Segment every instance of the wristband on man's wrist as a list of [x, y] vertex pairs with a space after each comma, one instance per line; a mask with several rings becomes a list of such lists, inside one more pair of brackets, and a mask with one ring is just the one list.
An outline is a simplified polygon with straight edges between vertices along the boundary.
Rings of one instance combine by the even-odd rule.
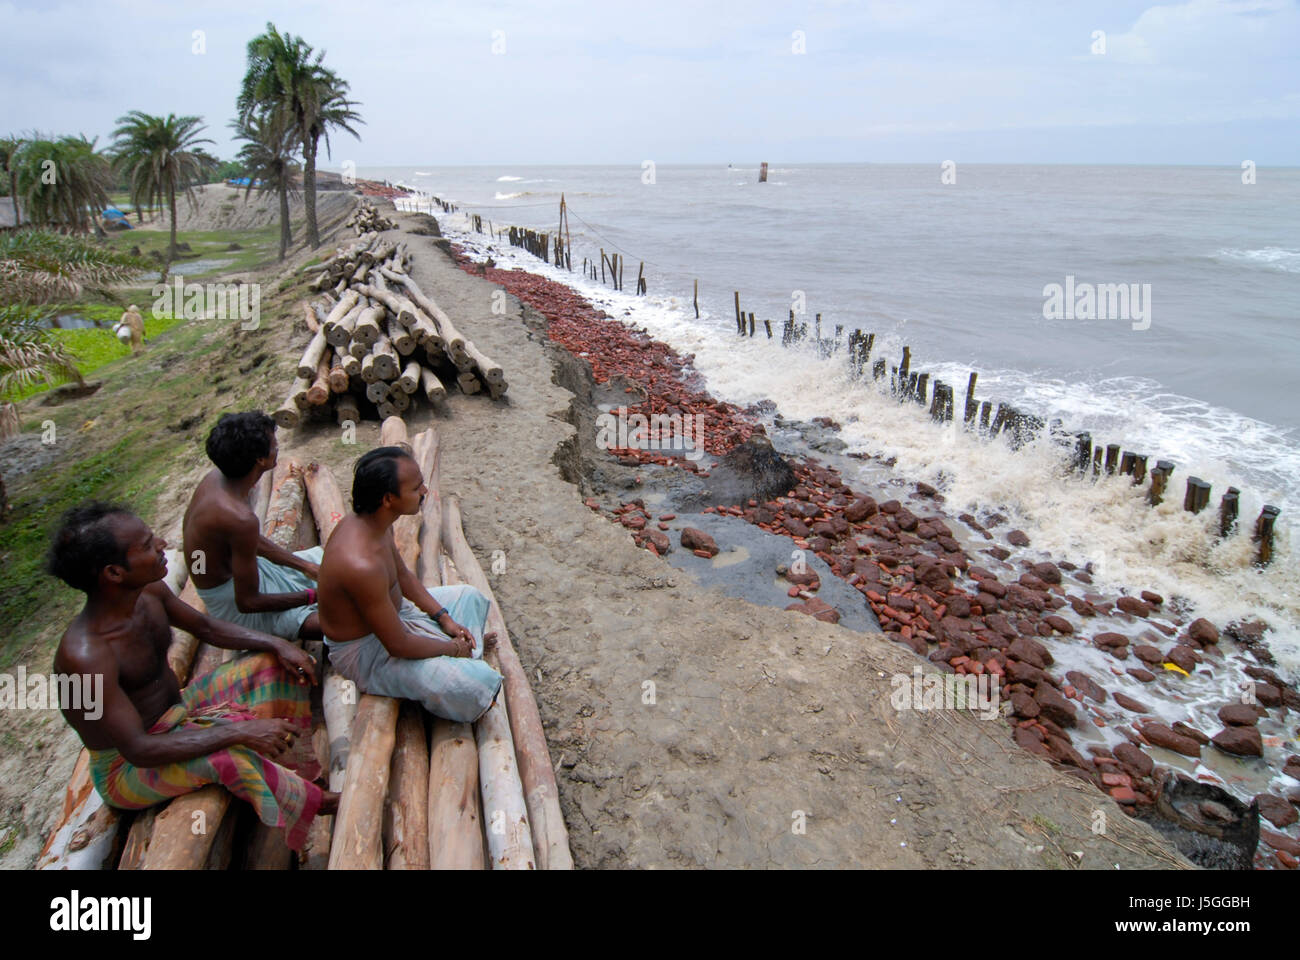
[[431, 615], [433, 620], [436, 622], [441, 616], [447, 613], [447, 608], [440, 608], [436, 614]]
[[317, 601], [317, 592], [315, 588], [309, 587], [305, 588], [308, 595], [307, 605], [315, 604]]

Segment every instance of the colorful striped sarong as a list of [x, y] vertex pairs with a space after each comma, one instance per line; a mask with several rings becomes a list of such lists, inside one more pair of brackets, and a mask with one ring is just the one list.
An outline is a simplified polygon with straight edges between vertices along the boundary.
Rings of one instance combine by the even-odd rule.
[[193, 681], [181, 691], [181, 702], [169, 708], [148, 732], [161, 735], [185, 727], [196, 727], [259, 718], [287, 719], [298, 731], [297, 743], [287, 762], [294, 764], [294, 754], [305, 758], [294, 771], [276, 763], [247, 746], [239, 745], [190, 760], [149, 768], [137, 767], [127, 762], [116, 749], [90, 751], [90, 770], [95, 786], [108, 805], [121, 809], [142, 809], [215, 783], [223, 785], [235, 796], [251, 804], [264, 825], [284, 828], [288, 847], [299, 850], [322, 800], [322, 788], [304, 778], [319, 775], [319, 764], [304, 757], [310, 745], [311, 711], [308, 685], [294, 682], [273, 654], [262, 653], [232, 661]]

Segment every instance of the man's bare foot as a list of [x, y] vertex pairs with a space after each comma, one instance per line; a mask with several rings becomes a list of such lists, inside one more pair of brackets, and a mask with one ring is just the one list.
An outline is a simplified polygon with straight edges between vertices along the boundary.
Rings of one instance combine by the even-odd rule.
[[318, 811], [321, 814], [332, 815], [336, 813], [338, 809], [340, 797], [339, 793], [328, 791], [323, 791], [322, 798]]
[[482, 640], [484, 650], [494, 649], [497, 644], [497, 633], [494, 631], [488, 631], [483, 636]]

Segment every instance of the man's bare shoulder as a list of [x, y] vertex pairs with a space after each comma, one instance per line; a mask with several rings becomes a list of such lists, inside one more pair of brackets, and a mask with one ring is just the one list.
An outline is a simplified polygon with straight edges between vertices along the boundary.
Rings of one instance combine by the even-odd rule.
[[110, 645], [89, 629], [83, 618], [79, 616], [71, 623], [61, 639], [55, 654], [54, 662], [56, 673], [90, 673], [103, 672], [107, 664], [116, 662]]
[[385, 539], [377, 540], [357, 518], [350, 516], [341, 521], [331, 536], [324, 552], [322, 562], [322, 575], [344, 573], [355, 575], [364, 575], [384, 572], [383, 560]]

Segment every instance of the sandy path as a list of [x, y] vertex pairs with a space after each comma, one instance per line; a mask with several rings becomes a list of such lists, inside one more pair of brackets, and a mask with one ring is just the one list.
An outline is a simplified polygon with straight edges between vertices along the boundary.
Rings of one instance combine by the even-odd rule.
[[[701, 590], [689, 577], [635, 546], [627, 532], [592, 513], [555, 463], [557, 448], [575, 432], [569, 421], [574, 395], [554, 382], [556, 365], [538, 317], [510, 298], [505, 316], [492, 314], [494, 285], [464, 273], [427, 238], [411, 236], [415, 276], [483, 350], [505, 366], [510, 385], [507, 403], [455, 395], [437, 422], [442, 440], [443, 491], [461, 494], [467, 536], [488, 570], [495, 550], [503, 552], [506, 570], [492, 578], [517, 648], [534, 684], [549, 739], [576, 862], [582, 867], [1067, 867], [1080, 851], [1083, 867], [1154, 867], [1186, 863], [1148, 828], [1132, 821], [1098, 791], [1013, 747], [1006, 724], [955, 713], [896, 712], [889, 704], [890, 677], [923, 662], [880, 635], [867, 635]], [[296, 434], [284, 451], [331, 460], [344, 479], [356, 448], [342, 448], [335, 431], [322, 427]], [[1094, 811], [1103, 811], [1108, 830], [1093, 834]], [[357, 441], [374, 443], [378, 427], [367, 424]], [[421, 430], [430, 417], [424, 410], [409, 425]]]

